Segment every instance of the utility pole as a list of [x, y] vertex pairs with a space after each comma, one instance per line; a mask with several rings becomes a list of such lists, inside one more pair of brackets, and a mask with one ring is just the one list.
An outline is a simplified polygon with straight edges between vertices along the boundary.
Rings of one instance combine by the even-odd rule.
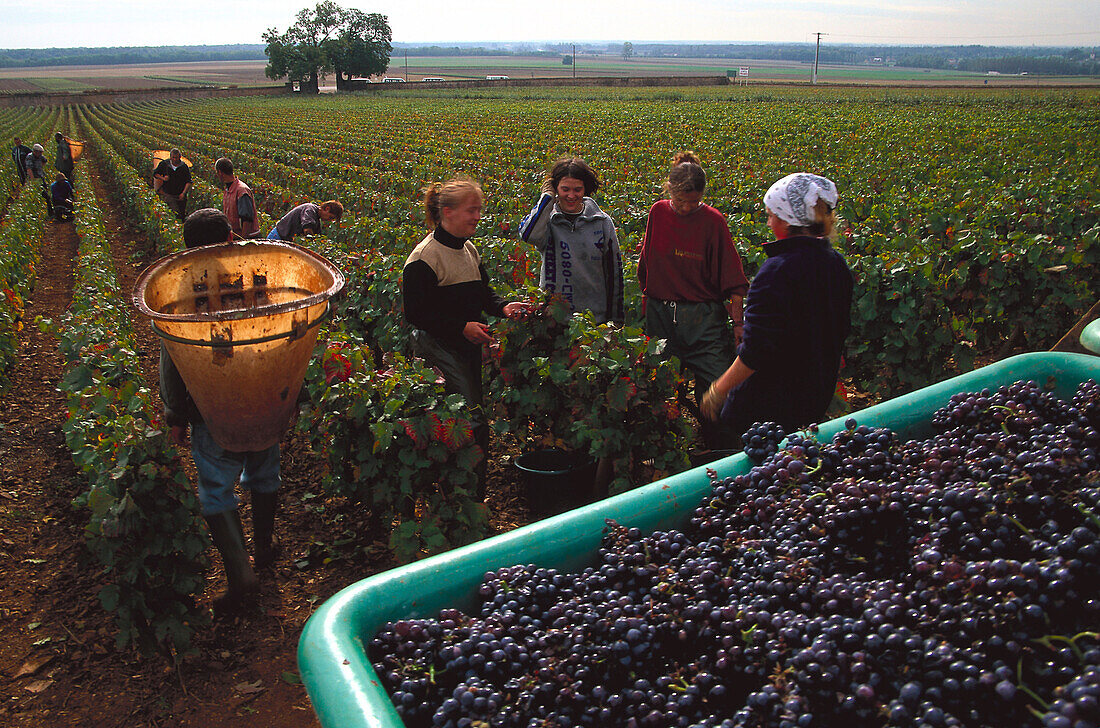
[[405, 76], [405, 81], [408, 82], [408, 68], [407, 53], [407, 49], [405, 49], [404, 54]]
[[574, 43], [572, 46], [572, 76], [574, 80], [576, 77], [576, 48]]
[[820, 47], [820, 40], [823, 33], [819, 32], [816, 33], [817, 43], [815, 53], [815, 58], [812, 77], [812, 84], [816, 84], [818, 73], [818, 63]]

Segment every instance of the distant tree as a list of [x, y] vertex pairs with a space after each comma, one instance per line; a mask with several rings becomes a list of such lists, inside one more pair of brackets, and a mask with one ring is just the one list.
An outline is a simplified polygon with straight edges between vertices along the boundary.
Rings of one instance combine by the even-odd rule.
[[622, 56], [624, 60], [631, 58], [634, 54], [633, 44], [630, 42], [624, 42], [622, 49]]
[[345, 13], [344, 23], [331, 54], [337, 81], [337, 88], [341, 87], [354, 76], [365, 77], [383, 74], [387, 69], [392, 51], [391, 32], [386, 16], [378, 13], [366, 13], [357, 9], [348, 9]]
[[573, 60], [571, 55], [562, 55], [562, 65], [572, 65]]
[[317, 90], [320, 75], [336, 72], [338, 89], [353, 75], [367, 76], [385, 73], [392, 50], [391, 33], [386, 16], [354, 9], [345, 9], [330, 0], [323, 0], [311, 9], [307, 8], [300, 11], [291, 27], [282, 33], [273, 27], [264, 33], [265, 51], [269, 61], [264, 74], [271, 79], [285, 78], [302, 83], [303, 90]]

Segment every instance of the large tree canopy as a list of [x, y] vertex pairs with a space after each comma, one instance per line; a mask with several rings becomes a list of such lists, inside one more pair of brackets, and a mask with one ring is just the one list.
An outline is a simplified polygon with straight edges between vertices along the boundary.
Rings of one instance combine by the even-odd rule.
[[313, 89], [317, 88], [319, 75], [336, 72], [338, 87], [353, 76], [370, 76], [384, 73], [388, 66], [391, 50], [391, 32], [386, 16], [376, 13], [366, 13], [357, 9], [344, 9], [331, 0], [323, 0], [311, 9], [307, 8], [300, 11], [291, 27], [283, 33], [273, 28], [264, 33], [263, 39], [267, 45], [265, 52], [269, 59], [265, 74], [272, 79], [287, 77]]

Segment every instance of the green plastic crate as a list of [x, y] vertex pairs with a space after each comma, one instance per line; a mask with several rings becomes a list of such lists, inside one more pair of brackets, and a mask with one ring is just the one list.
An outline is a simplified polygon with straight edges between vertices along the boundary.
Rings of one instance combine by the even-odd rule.
[[[706, 469], [710, 467], [722, 478], [747, 472], [753, 464], [741, 453], [653, 483], [648, 486], [449, 552], [359, 581], [327, 600], [305, 625], [298, 647], [298, 668], [323, 728], [401, 728], [402, 724], [371, 666], [364, 646], [387, 620], [434, 616], [441, 608], [452, 607], [468, 611], [478, 604], [477, 589], [485, 572], [516, 564], [534, 564], [571, 571], [594, 563], [606, 518], [647, 531], [683, 526], [711, 486]], [[908, 439], [929, 433], [931, 414], [957, 392], [992, 388], [1022, 379], [1052, 386], [1058, 397], [1069, 398], [1079, 382], [1091, 378], [1100, 380], [1100, 357], [1065, 353], [1035, 353], [1019, 355], [853, 414], [860, 425], [890, 427]], [[819, 438], [825, 442], [843, 428], [843, 418], [821, 425]]]

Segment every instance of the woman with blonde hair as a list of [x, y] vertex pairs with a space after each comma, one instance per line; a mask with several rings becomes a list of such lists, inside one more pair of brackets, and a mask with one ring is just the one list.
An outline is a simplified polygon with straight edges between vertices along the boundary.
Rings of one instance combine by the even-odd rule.
[[831, 180], [815, 174], [795, 173], [780, 179], [764, 196], [768, 226], [777, 239], [764, 245], [767, 258], [752, 281], [746, 302], [744, 336], [733, 364], [713, 383], [704, 398], [703, 411], [707, 417], [720, 420], [742, 435], [753, 422], [775, 421], [789, 432], [817, 422], [823, 417], [834, 394], [845, 340], [849, 332], [853, 279], [845, 260], [830, 244], [836, 225], [837, 188]]
[[[466, 400], [477, 441], [486, 455], [488, 445], [488, 424], [483, 411], [482, 346], [495, 343], [490, 328], [485, 322], [485, 314], [518, 319], [527, 309], [521, 301], [507, 303], [493, 291], [477, 250], [471, 241], [480, 220], [483, 204], [483, 192], [476, 181], [457, 177], [445, 183], [435, 183], [423, 189], [426, 223], [433, 231], [416, 246], [405, 262], [402, 275], [402, 293], [405, 319], [414, 327], [411, 338], [413, 352], [443, 372], [447, 391], [461, 393]], [[479, 496], [484, 497], [484, 472], [479, 475]]]
[[[697, 157], [690, 151], [675, 155], [664, 187], [670, 198], [658, 201], [651, 207], [639, 258], [638, 275], [644, 297], [646, 334], [668, 340], [666, 354], [677, 358], [694, 375], [696, 402], [733, 360], [735, 342], [739, 340], [742, 322], [742, 303], [748, 284], [724, 214], [702, 202], [707, 180]], [[725, 449], [733, 446], [736, 435], [709, 421], [702, 421], [703, 441], [709, 449]]]

